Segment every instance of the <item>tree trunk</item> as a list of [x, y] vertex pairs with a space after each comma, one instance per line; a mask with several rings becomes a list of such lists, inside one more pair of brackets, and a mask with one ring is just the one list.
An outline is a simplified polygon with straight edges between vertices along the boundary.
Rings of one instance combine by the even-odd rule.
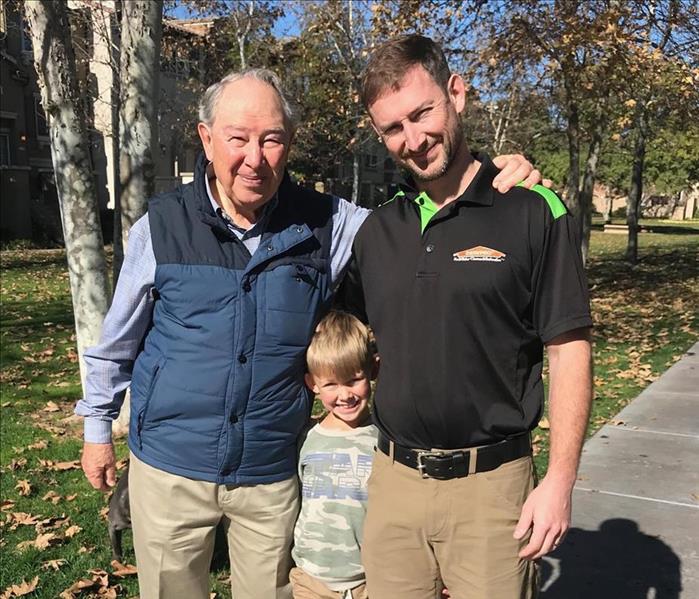
[[581, 218], [579, 202], [580, 164], [580, 142], [579, 113], [577, 105], [573, 97], [573, 91], [570, 83], [566, 80], [564, 83], [567, 98], [566, 102], [567, 120], [568, 121], [566, 131], [568, 140], [569, 152], [569, 165], [566, 189], [566, 203], [568, 207], [575, 216]]
[[351, 202], [356, 205], [360, 204], [359, 203], [360, 171], [360, 156], [357, 150], [352, 152], [353, 166], [352, 193], [351, 198]]
[[71, 41], [71, 32], [65, 3], [51, 0], [38, 0], [24, 5], [31, 32], [34, 58], [44, 109], [49, 119], [51, 152], [64, 234], [83, 389], [85, 372], [82, 358], [84, 349], [98, 342], [103, 319], [108, 308], [110, 295], [95, 183], [93, 178], [82, 101], [78, 91], [75, 58]]
[[586, 162], [582, 185], [579, 195], [580, 218], [582, 227], [581, 244], [583, 261], [586, 262], [589, 250], [594, 186], [599, 157], [602, 145], [602, 132], [604, 128], [604, 121], [599, 118], [593, 131], [588, 156]]
[[638, 260], [638, 230], [639, 212], [643, 189], [643, 173], [648, 131], [648, 113], [645, 106], [646, 101], [638, 102], [637, 120], [637, 135], [635, 143], [633, 159], [631, 185], [627, 205], [627, 214], [628, 236], [626, 255], [626, 260], [634, 266]]
[[119, 116], [119, 161], [120, 177], [119, 209], [121, 213], [122, 244], [125, 252], [130, 228], [145, 212], [148, 200], [155, 192], [155, 149], [157, 145], [158, 90], [159, 64], [163, 4], [161, 0], [130, 0], [122, 4], [122, 19], [120, 73], [121, 82]]

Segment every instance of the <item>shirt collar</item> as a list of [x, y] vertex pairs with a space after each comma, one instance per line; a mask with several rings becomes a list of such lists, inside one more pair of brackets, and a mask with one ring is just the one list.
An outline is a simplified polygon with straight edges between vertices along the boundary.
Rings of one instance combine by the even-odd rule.
[[[481, 163], [481, 164], [474, 178], [466, 189], [452, 204], [467, 203], [488, 206], [493, 204], [493, 191], [492, 182], [494, 178], [499, 172], [487, 154], [483, 153], [474, 153], [473, 158]], [[420, 191], [416, 188], [413, 177], [406, 176], [403, 181], [399, 186], [400, 192], [410, 200], [417, 203], [422, 195], [429, 197], [426, 193]]]

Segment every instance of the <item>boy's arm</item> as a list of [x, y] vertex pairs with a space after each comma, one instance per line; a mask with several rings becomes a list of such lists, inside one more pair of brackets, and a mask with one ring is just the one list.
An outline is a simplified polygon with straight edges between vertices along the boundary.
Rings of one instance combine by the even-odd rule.
[[570, 522], [572, 491], [576, 478], [580, 455], [589, 416], [592, 392], [590, 329], [584, 328], [563, 333], [549, 342], [546, 347], [549, 359], [549, 379], [550, 458], [547, 473], [541, 483], [527, 498], [514, 533], [514, 538], [521, 539], [531, 527], [532, 532], [529, 542], [518, 555], [526, 559], [537, 559], [550, 551], [560, 543], [568, 530]]

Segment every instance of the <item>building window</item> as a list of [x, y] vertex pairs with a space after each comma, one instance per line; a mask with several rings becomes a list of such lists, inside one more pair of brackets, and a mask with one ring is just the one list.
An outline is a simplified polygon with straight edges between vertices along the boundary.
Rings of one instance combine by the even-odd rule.
[[35, 131], [37, 138], [43, 138], [47, 139], [49, 136], [49, 129], [47, 119], [41, 103], [40, 95], [36, 94], [34, 96]]
[[0, 133], [0, 166], [11, 166], [10, 151], [10, 141], [9, 134], [5, 133]]
[[378, 162], [378, 158], [376, 155], [372, 154], [365, 154], [364, 159], [364, 164], [366, 168], [371, 169], [376, 169]]

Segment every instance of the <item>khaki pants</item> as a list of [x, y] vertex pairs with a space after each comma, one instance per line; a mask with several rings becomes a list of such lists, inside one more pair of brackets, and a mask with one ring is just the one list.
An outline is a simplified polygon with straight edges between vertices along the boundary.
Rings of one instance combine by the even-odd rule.
[[434, 599], [438, 591], [440, 576], [453, 599], [531, 599], [536, 596], [536, 564], [518, 558], [518, 553], [528, 542], [527, 538], [517, 542], [512, 536], [525, 499], [534, 488], [533, 462], [529, 456], [505, 464], [496, 470], [444, 481], [422, 478], [418, 472], [392, 460], [377, 450], [368, 484], [368, 509], [365, 523], [362, 556], [370, 596], [382, 599]]
[[209, 599], [209, 571], [214, 545], [216, 526], [224, 515], [230, 520], [227, 535], [231, 565], [231, 586], [234, 599], [290, 599], [291, 591], [288, 576], [291, 565], [290, 548], [298, 506], [298, 482], [296, 477], [276, 483], [244, 486], [228, 486], [193, 480], [164, 472], [141, 462], [132, 453], [129, 471], [129, 496], [141, 599]]
[[343, 592], [330, 590], [323, 582], [310, 575], [300, 568], [295, 567], [291, 570], [290, 579], [292, 586], [294, 599], [368, 599], [366, 585], [362, 584], [348, 591]]

